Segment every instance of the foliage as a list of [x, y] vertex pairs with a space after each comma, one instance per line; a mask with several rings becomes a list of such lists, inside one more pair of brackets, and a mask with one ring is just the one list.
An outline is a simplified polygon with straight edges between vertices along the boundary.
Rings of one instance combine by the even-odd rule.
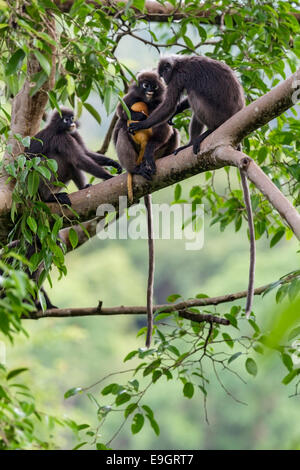
[[34, 397], [27, 386], [22, 383], [15, 381], [17, 377], [28, 369], [23, 368], [7, 371], [4, 366], [0, 364], [0, 450], [11, 450], [20, 449], [27, 450], [31, 449], [38, 450], [49, 450], [58, 448], [56, 443], [55, 445], [53, 433], [58, 426], [69, 428], [76, 434], [87, 426], [83, 425], [77, 425], [74, 421], [66, 419], [60, 419], [46, 414], [42, 412], [37, 408]]
[[[0, 103], [0, 129], [1, 143], [4, 147], [9, 136], [10, 120], [10, 101], [21, 89], [30, 70], [29, 64], [34, 56], [40, 68], [31, 78], [31, 98], [39, 91], [51, 73], [53, 48], [58, 54], [54, 89], [48, 92], [49, 106], [54, 109], [66, 103], [76, 108], [79, 117], [84, 107], [100, 125], [103, 117], [88, 100], [94, 91], [99, 95], [107, 115], [112, 112], [136, 71], [118, 59], [118, 45], [128, 36], [159, 51], [174, 51], [181, 54], [203, 54], [225, 62], [238, 72], [248, 103], [265, 93], [296, 70], [300, 58], [299, 25], [289, 1], [209, 1], [201, 5], [195, 1], [180, 2], [186, 14], [180, 21], [157, 25], [144, 18], [144, 1], [135, 0], [112, 7], [98, 7], [80, 0], [74, 0], [70, 11], [65, 12], [50, 0], [38, 0], [34, 2], [0, 2], [0, 82], [3, 86], [6, 101]], [[278, 326], [262, 331], [253, 315], [247, 323], [241, 306], [234, 306], [224, 314], [230, 322], [230, 328], [211, 323], [193, 323], [174, 315], [157, 312], [156, 341], [153, 348], [148, 351], [141, 349], [129, 352], [124, 361], [134, 360], [133, 377], [123, 383], [111, 382], [102, 389], [103, 402], [87, 389], [73, 388], [66, 393], [66, 398], [86, 391], [96, 407], [98, 428], [86, 430], [87, 436], [98, 449], [109, 447], [114, 437], [105, 443], [99, 440], [98, 431], [115, 410], [122, 413], [121, 428], [126, 421], [131, 420], [131, 432], [137, 435], [147, 421], [157, 436], [159, 425], [149, 404], [143, 402], [149, 388], [159, 381], [173, 380], [179, 383], [184, 397], [190, 400], [197, 392], [206, 406], [209, 384], [208, 371], [213, 370], [221, 386], [225, 388], [218, 374], [219, 368], [233, 371], [234, 363], [244, 361], [245, 371], [255, 378], [260, 367], [254, 356], [274, 348], [288, 371], [282, 383], [295, 382], [297, 394], [298, 369], [293, 366], [293, 358], [297, 352], [292, 343], [300, 336], [298, 315], [293, 315], [293, 322], [286, 322], [284, 315], [279, 320], [280, 330], [290, 336], [278, 335]], [[52, 214], [47, 206], [38, 199], [37, 191], [40, 178], [51, 180], [56, 170], [53, 160], [28, 159], [22, 154], [6, 168], [10, 176], [16, 183], [11, 214], [14, 225], [9, 240], [20, 239], [18, 249], [4, 248], [0, 265], [1, 272], [0, 331], [12, 341], [15, 333], [25, 332], [21, 319], [35, 309], [34, 300], [38, 294], [43, 309], [45, 304], [40, 288], [46, 277], [51, 281], [50, 271], [53, 264], [58, 268], [60, 275], [65, 275], [64, 248], [58, 244], [58, 234], [63, 225], [63, 219]], [[296, 111], [291, 110], [244, 140], [244, 149], [294, 204], [299, 205], [300, 174], [299, 169], [299, 122]], [[55, 448], [51, 437], [40, 439], [38, 426], [44, 429], [46, 420], [36, 409], [33, 399], [24, 385], [9, 382], [17, 372], [8, 373], [1, 367], [0, 404], [0, 445], [4, 448]], [[204, 203], [206, 212], [211, 218], [211, 225], [218, 224], [221, 232], [232, 223], [236, 232], [240, 231], [246, 216], [238, 175], [231, 169], [224, 169], [228, 185], [224, 190], [217, 188], [214, 172], [206, 172], [204, 185], [190, 187], [188, 201], [194, 206]], [[271, 249], [284, 237], [288, 240], [293, 235], [263, 196], [251, 185], [256, 238], [269, 237]], [[295, 300], [300, 290], [299, 271], [294, 271], [271, 285], [268, 290], [277, 289], [276, 301]], [[175, 119], [176, 125], [186, 137], [190, 116], [188, 111]], [[76, 431], [87, 429], [88, 425], [78, 427], [75, 423], [51, 418], [48, 422], [66, 425]], [[176, 185], [173, 203], [184, 203], [180, 185]], [[41, 266], [42, 270], [37, 285], [27, 276]], [[26, 259], [28, 244], [39, 246], [30, 259]], [[58, 34], [54, 37], [50, 34], [52, 17], [56, 20]], [[194, 311], [220, 315], [216, 308], [194, 309]], [[70, 242], [74, 249], [78, 241], [75, 231], [70, 231]], [[22, 146], [28, 146], [28, 137], [15, 135]], [[210, 13], [199, 22], [199, 9]], [[296, 302], [286, 310], [298, 311]], [[22, 213], [17, 209], [21, 203]]]

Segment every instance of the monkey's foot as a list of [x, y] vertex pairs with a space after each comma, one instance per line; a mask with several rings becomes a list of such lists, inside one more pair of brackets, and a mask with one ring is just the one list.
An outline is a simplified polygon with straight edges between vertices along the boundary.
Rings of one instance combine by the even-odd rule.
[[200, 150], [200, 148], [201, 144], [204, 139], [200, 139], [196, 141], [193, 144], [193, 152], [196, 156]]
[[136, 166], [133, 172], [133, 174], [137, 174], [142, 176], [146, 179], [150, 181], [152, 180], [152, 176], [156, 173], [156, 166], [154, 161], [153, 163], [151, 162], [144, 161], [138, 166]]
[[175, 156], [176, 155], [178, 155], [176, 154], [180, 152], [180, 151], [185, 149], [191, 146], [190, 142], [189, 144], [188, 144], [184, 146], [182, 146], [178, 148], [173, 152]]

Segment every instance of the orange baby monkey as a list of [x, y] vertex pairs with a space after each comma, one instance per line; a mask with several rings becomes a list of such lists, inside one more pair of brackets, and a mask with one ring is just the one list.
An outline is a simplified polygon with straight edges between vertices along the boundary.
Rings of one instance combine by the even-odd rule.
[[[149, 138], [152, 136], [152, 129], [151, 128], [143, 130], [137, 132], [131, 136], [135, 143], [139, 145], [139, 154], [136, 162], [137, 166], [141, 164]], [[143, 113], [147, 118], [149, 114], [148, 111], [148, 107], [146, 103], [140, 101], [133, 104], [131, 108], [131, 111]], [[133, 201], [132, 174], [128, 172], [127, 184], [128, 190], [128, 197], [130, 202], [134, 202]], [[127, 123], [128, 127], [132, 122], [136, 122], [138, 121], [128, 120]]]

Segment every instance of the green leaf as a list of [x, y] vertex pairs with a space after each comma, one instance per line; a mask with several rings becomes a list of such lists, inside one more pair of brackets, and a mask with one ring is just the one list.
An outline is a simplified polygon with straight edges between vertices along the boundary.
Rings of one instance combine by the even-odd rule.
[[109, 86], [105, 88], [104, 97], [104, 105], [108, 116], [110, 113], [110, 103], [112, 95], [112, 90]]
[[51, 66], [48, 60], [40, 51], [36, 50], [35, 49], [34, 54], [47, 76], [49, 76], [51, 72]]
[[157, 436], [159, 436], [160, 432], [160, 429], [158, 424], [154, 418], [152, 413], [152, 415], [146, 414], [146, 416], [149, 421], [152, 428]]
[[48, 159], [46, 162], [48, 166], [53, 173], [56, 173], [58, 168], [58, 165], [56, 160], [52, 159]]
[[36, 169], [45, 179], [50, 180], [51, 178], [51, 173], [48, 168], [47, 168], [43, 166], [38, 166]]
[[101, 118], [99, 114], [96, 110], [91, 104], [84, 102], [83, 105], [88, 111], [95, 119], [99, 124], [100, 126], [101, 122]]
[[126, 418], [135, 411], [135, 410], [138, 406], [137, 403], [132, 403], [128, 405], [124, 412], [124, 417]]
[[194, 45], [190, 38], [188, 36], [184, 35], [183, 37], [184, 41], [188, 48], [192, 49], [193, 51], [194, 49]]
[[35, 220], [36, 219], [34, 219], [30, 216], [28, 216], [27, 219], [27, 223], [30, 228], [32, 231], [32, 232], [36, 233], [37, 231], [37, 224]]
[[143, 375], [144, 377], [150, 374], [151, 372], [159, 367], [161, 363], [161, 359], [156, 359], [146, 367], [143, 373]]
[[36, 171], [34, 171], [29, 173], [27, 185], [28, 193], [31, 197], [35, 196], [38, 190], [40, 180], [39, 176]]
[[12, 56], [8, 62], [5, 68], [5, 72], [6, 76], [8, 76], [14, 74], [21, 68], [22, 64], [23, 61], [25, 57], [25, 53], [22, 49], [18, 49]]
[[179, 200], [182, 192], [182, 189], [180, 184], [177, 184], [175, 188], [174, 195], [174, 200], [177, 201]]
[[285, 233], [285, 229], [280, 229], [273, 237], [271, 240], [270, 244], [270, 248], [271, 248], [280, 241], [281, 238], [283, 237]]
[[300, 369], [295, 369], [290, 372], [283, 378], [282, 382], [284, 385], [288, 385], [300, 372]]
[[139, 353], [137, 352], [139, 351], [136, 350], [132, 351], [128, 354], [127, 355], [124, 359], [123, 362], [125, 362], [129, 360], [133, 357]]
[[292, 371], [293, 369], [293, 362], [291, 358], [288, 354], [283, 353], [281, 356], [282, 358], [283, 363], [286, 367], [289, 370], [287, 371]]
[[290, 341], [296, 337], [300, 336], [300, 327], [296, 327], [298, 328], [294, 328], [289, 334], [288, 339]]
[[136, 413], [133, 419], [133, 421], [131, 427], [132, 434], [137, 434], [142, 428], [144, 424], [144, 416], [140, 413]]
[[174, 303], [177, 299], [181, 298], [181, 295], [177, 294], [173, 294], [167, 297], [167, 302], [172, 303]]
[[183, 388], [183, 392], [184, 396], [190, 399], [193, 397], [194, 393], [194, 386], [191, 382], [187, 382], [184, 386]]
[[255, 361], [251, 358], [248, 358], [245, 363], [245, 365], [247, 372], [251, 375], [256, 376], [257, 374], [257, 365]]
[[131, 114], [129, 109], [126, 104], [124, 100], [119, 96], [118, 98], [127, 116], [128, 120], [131, 120]]
[[234, 354], [228, 359], [228, 364], [229, 364], [239, 357], [239, 356], [243, 354], [240, 352], [238, 352]]
[[75, 387], [77, 388], [73, 388], [69, 389], [66, 393], [65, 391], [64, 398], [66, 399], [70, 397], [74, 396], [82, 392], [82, 388], [80, 387]]
[[9, 380], [24, 372], [28, 370], [28, 368], [20, 368], [12, 370], [7, 374], [7, 380]]
[[106, 395], [113, 393], [114, 388], [119, 385], [115, 383], [113, 383], [108, 385], [102, 389], [101, 394], [105, 396]]
[[71, 227], [68, 234], [71, 245], [73, 249], [77, 246], [78, 242], [78, 235], [74, 228]]
[[118, 395], [117, 396], [115, 402], [117, 406], [119, 406], [125, 403], [131, 399], [131, 395], [127, 393], [124, 391], [123, 391]]
[[234, 343], [232, 339], [229, 334], [225, 333], [222, 334], [222, 335], [224, 339], [226, 344], [231, 348], [233, 348], [234, 347]]

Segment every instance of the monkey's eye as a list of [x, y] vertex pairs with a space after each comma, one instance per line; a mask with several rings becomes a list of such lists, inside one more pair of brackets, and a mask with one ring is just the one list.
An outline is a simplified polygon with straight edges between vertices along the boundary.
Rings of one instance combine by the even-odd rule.
[[144, 89], [148, 88], [148, 84], [144, 82], [142, 85], [142, 86]]
[[63, 120], [64, 123], [68, 123], [69, 119], [65, 117]]

